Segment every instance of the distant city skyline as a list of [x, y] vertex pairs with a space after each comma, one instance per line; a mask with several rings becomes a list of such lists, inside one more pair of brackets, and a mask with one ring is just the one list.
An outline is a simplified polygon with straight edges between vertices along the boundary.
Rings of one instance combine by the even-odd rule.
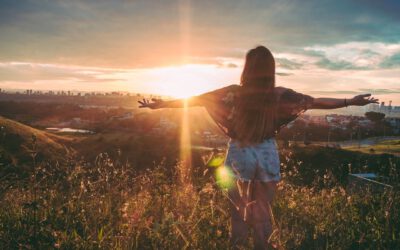
[[[136, 98], [136, 100], [144, 98], [160, 98], [169, 99], [174, 97], [148, 93], [122, 91], [90, 91], [68, 90], [39, 90], [27, 89], [23, 90], [21, 89], [17, 90], [3, 89], [0, 88], [0, 93], [5, 94], [0, 96], [0, 100], [13, 100], [13, 95], [19, 98], [17, 99], [28, 101], [32, 99], [29, 97], [34, 97], [35, 101], [39, 97], [43, 95], [42, 101], [46, 101], [46, 97], [52, 97], [56, 96], [65, 97], [86, 97], [90, 96], [105, 97], [109, 96], [114, 97], [128, 98], [132, 97]], [[389, 101], [388, 103], [382, 102], [379, 104], [371, 104], [364, 106], [352, 106], [331, 110], [323, 110], [317, 109], [309, 110], [304, 114], [314, 116], [329, 115], [334, 114], [356, 116], [364, 116], [366, 112], [373, 111], [383, 113], [388, 117], [400, 117], [400, 106], [395, 106]], [[130, 103], [126, 108], [136, 108], [137, 104], [135, 100], [134, 103]]]
[[394, 105], [400, 105], [400, 2], [395, 0], [383, 1], [366, 0], [310, 1], [244, 1], [234, 0], [212, 1], [197, 1], [181, 0], [164, 2], [154, 1], [114, 1], [96, 0], [80, 1], [0, 0], [0, 31], [2, 38], [0, 44], [0, 89], [28, 89], [41, 90], [50, 89], [88, 91], [124, 91], [181, 97], [195, 95], [231, 84], [238, 84], [246, 51], [253, 47], [261, 44], [271, 49], [277, 61], [277, 84], [317, 97], [326, 96], [342, 98], [368, 92], [386, 103], [392, 101]]

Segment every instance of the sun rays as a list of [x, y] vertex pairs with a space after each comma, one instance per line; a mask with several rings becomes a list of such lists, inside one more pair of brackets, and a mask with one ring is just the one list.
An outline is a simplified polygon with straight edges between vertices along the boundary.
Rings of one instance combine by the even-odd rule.
[[180, 178], [182, 183], [187, 184], [191, 182], [191, 177], [190, 179], [191, 173], [192, 163], [191, 144], [190, 127], [188, 115], [189, 110], [188, 103], [188, 99], [184, 99], [184, 106], [182, 112], [181, 130], [180, 141], [180, 162], [181, 160]]

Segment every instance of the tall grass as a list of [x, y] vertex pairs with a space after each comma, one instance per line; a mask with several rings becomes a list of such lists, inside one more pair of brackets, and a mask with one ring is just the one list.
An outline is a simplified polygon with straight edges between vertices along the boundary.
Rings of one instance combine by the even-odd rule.
[[[9, 185], [3, 190], [0, 202], [0, 249], [47, 249], [51, 248], [72, 249], [229, 249], [229, 221], [228, 200], [223, 191], [207, 177], [203, 176], [201, 167], [193, 169], [191, 181], [182, 182], [182, 169], [178, 166], [168, 166], [162, 162], [152, 169], [137, 174], [128, 163], [121, 162], [119, 158], [112, 159], [106, 154], [100, 154], [93, 164], [67, 157], [64, 162], [55, 164], [43, 163], [36, 165], [33, 177], [13, 181], [11, 186], [5, 179], [0, 185]], [[368, 192], [349, 194], [340, 184], [326, 188], [303, 187], [284, 181], [279, 184], [277, 197], [273, 206], [273, 211], [275, 220], [272, 241], [282, 249], [400, 249], [400, 196], [395, 190], [378, 193]], [[295, 163], [286, 174], [288, 180], [295, 177], [297, 168]], [[245, 249], [252, 248], [250, 234], [248, 244]]]

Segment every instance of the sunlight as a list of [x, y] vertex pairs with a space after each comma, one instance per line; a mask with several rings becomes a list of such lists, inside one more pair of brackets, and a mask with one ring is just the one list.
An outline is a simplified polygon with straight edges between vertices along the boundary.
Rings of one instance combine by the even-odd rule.
[[216, 71], [216, 66], [212, 65], [206, 65], [186, 64], [186, 65], [166, 67], [163, 68], [153, 69], [152, 74], [155, 80], [154, 85], [157, 85], [157, 90], [163, 94], [171, 96], [175, 98], [185, 98], [199, 94], [216, 87], [213, 83], [212, 77], [206, 77], [212, 75]]
[[191, 143], [190, 130], [188, 118], [188, 106], [187, 99], [185, 99], [184, 104], [184, 106], [182, 116], [181, 136], [180, 141], [180, 155], [181, 165], [180, 175], [181, 183], [186, 184], [190, 183], [191, 169], [192, 164], [191, 147]]
[[106, 76], [104, 74], [103, 78], [122, 79], [126, 83], [117, 83], [132, 92], [139, 92], [144, 94], [148, 93], [149, 94], [173, 97], [174, 98], [184, 98], [200, 94], [233, 84], [237, 83], [240, 78], [241, 70], [239, 67], [233, 68], [210, 63], [206, 64], [185, 64], [132, 70], [110, 74]]

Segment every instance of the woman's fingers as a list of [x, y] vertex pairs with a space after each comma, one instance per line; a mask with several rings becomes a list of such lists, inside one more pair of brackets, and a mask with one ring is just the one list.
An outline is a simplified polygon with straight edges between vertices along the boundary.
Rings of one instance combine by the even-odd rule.
[[379, 100], [372, 97], [370, 93], [366, 94], [364, 94], [358, 95], [353, 98], [354, 101], [354, 105], [358, 105], [362, 106], [368, 104], [375, 103], [379, 103]]
[[151, 102], [147, 99], [143, 99], [142, 101], [138, 101], [139, 105], [140, 104], [139, 108], [149, 108], [154, 109], [155, 105], [156, 104], [160, 102], [162, 102], [162, 100], [161, 99], [151, 98], [152, 102]]
[[148, 107], [148, 106], [150, 103], [147, 99], [143, 98], [142, 101], [138, 101], [139, 105], [140, 104], [139, 108], [141, 108]]
[[359, 96], [363, 98], [371, 96], [371, 95], [369, 92], [368, 94], [364, 94], [360, 95]]
[[371, 98], [370, 101], [372, 103], [379, 103], [379, 99]]
[[[373, 97], [370, 97], [370, 93], [369, 96], [367, 99], [363, 99], [366, 100], [368, 104], [371, 103], [380, 103], [378, 102], [379, 100]], [[367, 95], [362, 95], [365, 96]]]

